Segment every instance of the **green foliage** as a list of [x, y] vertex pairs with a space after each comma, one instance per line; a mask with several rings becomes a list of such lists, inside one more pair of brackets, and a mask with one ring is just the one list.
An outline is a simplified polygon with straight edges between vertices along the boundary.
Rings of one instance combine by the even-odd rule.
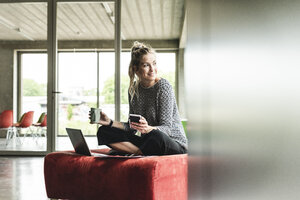
[[60, 121], [59, 127], [59, 131], [58, 135], [63, 136], [67, 135], [66, 130], [65, 128], [67, 127], [78, 128], [76, 129], [81, 129], [85, 136], [86, 135], [91, 135], [96, 136], [98, 126], [93, 124], [91, 124], [88, 122], [77, 120], [72, 120], [68, 121]]
[[[104, 103], [107, 104], [114, 104], [114, 88], [115, 90], [114, 81], [114, 77], [112, 76], [106, 80], [104, 84], [104, 88], [101, 94], [101, 95], [105, 97], [105, 99]], [[122, 75], [121, 78], [121, 103], [124, 104], [128, 104], [128, 96], [129, 78], [127, 75]], [[173, 72], [169, 72], [167, 73], [161, 74], [160, 76], [168, 80], [172, 86], [175, 91], [175, 73]]]
[[87, 106], [91, 108], [97, 108], [97, 103], [95, 102], [87, 102]]
[[73, 107], [70, 103], [67, 108], [67, 119], [70, 120], [71, 120], [71, 119], [73, 115]]
[[31, 79], [23, 79], [23, 95], [26, 96], [46, 96], [47, 92], [46, 84], [40, 84]]
[[83, 93], [84, 96], [97, 96], [97, 88], [95, 88], [88, 90], [84, 90]]
[[105, 98], [104, 101], [105, 104], [114, 104], [114, 77], [111, 77], [107, 79], [104, 84], [104, 88], [101, 94]]
[[122, 80], [121, 85], [121, 103], [124, 104], [128, 104], [128, 93], [129, 83], [130, 79], [129, 76], [125, 75], [122, 75], [121, 80]]
[[175, 91], [175, 73], [173, 72], [167, 72], [169, 73], [164, 73], [159, 76], [169, 81]]
[[[107, 104], [114, 104], [114, 96], [115, 96], [114, 92], [115, 86], [114, 77], [112, 76], [106, 80], [104, 84], [104, 88], [101, 94], [101, 95], [105, 97], [104, 103]], [[121, 100], [122, 104], [128, 104], [128, 93], [129, 81], [129, 77], [126, 75], [122, 75], [121, 80]]]

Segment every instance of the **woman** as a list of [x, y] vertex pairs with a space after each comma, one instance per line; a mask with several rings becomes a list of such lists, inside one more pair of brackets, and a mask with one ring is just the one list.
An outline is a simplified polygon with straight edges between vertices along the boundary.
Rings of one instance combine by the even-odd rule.
[[115, 150], [110, 153], [116, 152], [139, 155], [165, 155], [187, 153], [187, 139], [184, 132], [179, 115], [174, 93], [172, 87], [168, 81], [157, 76], [156, 55], [155, 51], [151, 47], [135, 41], [131, 51], [131, 61], [129, 67], [130, 84], [129, 89], [129, 96], [130, 114], [137, 114], [142, 116], [138, 123], [134, 122], [128, 123], [124, 123], [111, 120], [104, 112], [101, 112], [100, 121], [97, 123], [103, 125], [98, 129], [97, 136], [99, 145], [106, 145]]

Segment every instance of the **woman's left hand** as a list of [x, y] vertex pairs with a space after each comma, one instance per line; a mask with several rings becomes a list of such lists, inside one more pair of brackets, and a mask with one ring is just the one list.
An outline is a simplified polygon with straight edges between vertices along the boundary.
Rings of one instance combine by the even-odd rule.
[[144, 117], [141, 117], [140, 121], [139, 119], [139, 123], [133, 122], [129, 123], [131, 124], [131, 128], [135, 129], [142, 133], [142, 134], [146, 134], [150, 132], [154, 129], [156, 129], [155, 127], [149, 126], [147, 121]]

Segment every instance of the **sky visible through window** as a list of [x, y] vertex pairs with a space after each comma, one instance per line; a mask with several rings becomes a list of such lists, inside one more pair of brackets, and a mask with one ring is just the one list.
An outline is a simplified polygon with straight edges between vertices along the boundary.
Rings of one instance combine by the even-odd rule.
[[[71, 66], [68, 68], [60, 69], [60, 73], [70, 74], [71, 71], [72, 76], [70, 76], [68, 80], [64, 80], [63, 82], [59, 84], [62, 89], [71, 85], [79, 85], [82, 87], [88, 88], [94, 85], [94, 80], [87, 76], [81, 78], [81, 83], [71, 77], [79, 77], [83, 70], [89, 70], [85, 66], [95, 65], [96, 61], [91, 59], [91, 55], [96, 53], [74, 53], [69, 53], [68, 58], [63, 61], [65, 66]], [[23, 78], [30, 79], [42, 84], [47, 84], [47, 54], [43, 53], [27, 53], [22, 55]], [[158, 72], [161, 74], [169, 72], [175, 72], [175, 53], [158, 53], [157, 58]], [[114, 53], [104, 53], [103, 57], [100, 52], [100, 69], [106, 77], [113, 76], [115, 71], [110, 68], [115, 66], [112, 66], [112, 61], [114, 62]], [[128, 68], [130, 60], [130, 53], [124, 52], [121, 57], [122, 61], [121, 66], [121, 74], [128, 74]], [[104, 86], [104, 79], [100, 79], [100, 86]], [[74, 59], [78, 54], [82, 54], [80, 56], [81, 59]], [[81, 70], [74, 70], [74, 68], [79, 69]], [[92, 74], [94, 72], [89, 72]], [[39, 73], [32, 73], [37, 72]]]

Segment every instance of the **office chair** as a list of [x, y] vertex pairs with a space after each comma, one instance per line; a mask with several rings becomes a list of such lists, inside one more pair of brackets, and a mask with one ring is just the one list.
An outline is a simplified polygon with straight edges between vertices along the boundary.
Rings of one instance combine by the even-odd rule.
[[18, 138], [19, 143], [21, 143], [20, 138], [19, 139], [21, 132], [22, 129], [27, 129], [27, 132], [26, 131], [25, 136], [30, 130], [28, 128], [32, 125], [33, 121], [33, 119], [34, 111], [30, 111], [25, 113], [24, 113], [20, 119], [19, 122], [16, 123], [11, 126], [14, 127], [16, 131], [15, 132], [15, 137]]

